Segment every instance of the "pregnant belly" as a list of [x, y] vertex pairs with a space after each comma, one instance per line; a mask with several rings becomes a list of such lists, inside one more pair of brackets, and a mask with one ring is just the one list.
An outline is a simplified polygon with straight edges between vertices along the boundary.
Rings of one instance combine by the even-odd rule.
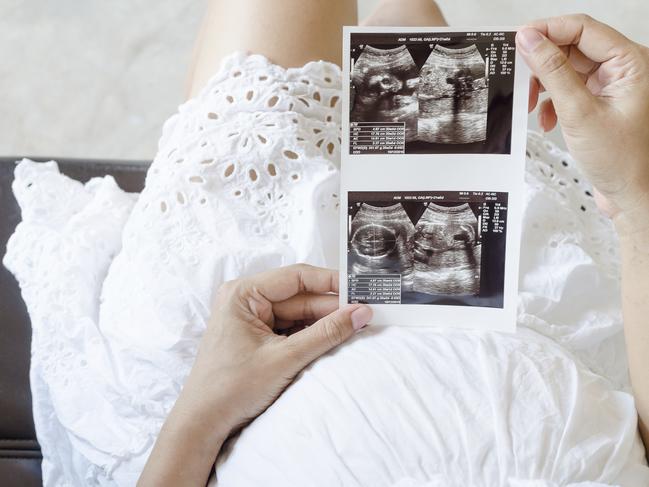
[[[221, 458], [217, 471], [219, 485], [400, 486], [465, 486], [478, 487], [561, 486], [582, 481], [600, 481], [604, 486], [618, 481], [631, 457], [640, 459], [641, 451], [636, 437], [634, 404], [631, 395], [613, 390], [607, 382], [583, 368], [554, 343], [523, 328], [515, 335], [391, 327], [377, 328], [362, 333], [346, 345], [313, 364], [263, 415], [252, 423]], [[649, 475], [644, 467], [634, 470], [633, 482], [619, 485], [648, 485]]]

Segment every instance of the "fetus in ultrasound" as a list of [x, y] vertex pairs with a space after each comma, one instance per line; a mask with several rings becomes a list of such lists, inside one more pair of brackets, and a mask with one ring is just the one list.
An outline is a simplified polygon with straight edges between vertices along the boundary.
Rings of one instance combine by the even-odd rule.
[[418, 136], [419, 140], [433, 143], [458, 144], [478, 142], [486, 140], [488, 93], [485, 62], [475, 45], [464, 48], [453, 49], [436, 45], [422, 68], [418, 97], [419, 103]]
[[417, 223], [413, 238], [414, 272], [413, 291], [429, 294], [460, 295], [477, 295], [480, 289], [480, 274], [481, 246], [478, 235], [477, 220], [468, 204], [446, 207], [430, 203]]
[[355, 63], [351, 74], [353, 98], [350, 116], [350, 122], [404, 122], [406, 130], [406, 142], [416, 139], [418, 107], [417, 96], [417, 89], [419, 81], [419, 73], [413, 59], [405, 45], [392, 49], [380, 49], [367, 45]]
[[446, 83], [453, 86], [453, 96], [456, 101], [454, 108], [455, 112], [459, 111], [459, 100], [464, 99], [469, 99], [474, 91], [473, 82], [473, 75], [469, 69], [464, 68], [459, 70], [452, 76], [446, 79]]
[[411, 221], [400, 204], [383, 207], [373, 206], [363, 202], [351, 222], [349, 255], [348, 260], [350, 274], [401, 274], [402, 291], [408, 291], [412, 289], [413, 265], [411, 246], [414, 227]]

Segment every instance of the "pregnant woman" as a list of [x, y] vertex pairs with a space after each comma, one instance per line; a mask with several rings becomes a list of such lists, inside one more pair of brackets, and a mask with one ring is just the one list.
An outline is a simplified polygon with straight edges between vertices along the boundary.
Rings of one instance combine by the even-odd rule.
[[[644, 445], [649, 441], [649, 51], [606, 25], [581, 15], [536, 21], [518, 30], [517, 47], [534, 72], [529, 107], [535, 109], [541, 91], [550, 94], [538, 107], [540, 126], [549, 131], [560, 123], [570, 156], [535, 134], [529, 134], [518, 322], [515, 335], [434, 328], [371, 327], [371, 309], [363, 304], [338, 308], [338, 272], [324, 268], [336, 265], [341, 102], [341, 26], [357, 23], [354, 0], [212, 0], [197, 42], [189, 87], [190, 98], [164, 126], [159, 149], [137, 202], [105, 178], [81, 185], [61, 176], [53, 164], [20, 163], [13, 189], [23, 210], [23, 221], [9, 243], [4, 262], [19, 279], [34, 327], [31, 374], [36, 426], [44, 456], [45, 485], [203, 486], [209, 481], [225, 486], [481, 486], [534, 487], [614, 485], [629, 487], [649, 485]], [[385, 0], [365, 23], [373, 25], [445, 25], [439, 9], [428, 0]]]
[[[607, 319], [595, 301], [600, 290], [589, 291], [588, 265], [575, 255], [594, 251], [568, 239], [546, 242], [548, 248], [523, 257], [522, 303], [528, 307], [519, 317], [526, 325], [515, 337], [454, 332], [389, 330], [365, 332], [312, 368], [271, 405], [304, 365], [350, 337], [371, 318], [367, 307], [336, 308], [336, 272], [303, 266], [279, 269], [226, 284], [217, 294], [212, 315], [190, 376], [160, 435], [140, 481], [140, 485], [203, 485], [225, 438], [265, 410], [224, 455], [216, 474], [224, 485], [480, 485], [545, 486], [594, 481], [612, 485], [645, 486], [649, 481], [638, 433], [649, 443], [649, 117], [649, 52], [612, 29], [583, 15], [534, 22], [519, 31], [516, 44], [535, 74], [529, 104], [533, 110], [541, 90], [551, 94], [539, 107], [540, 126], [550, 131], [559, 121], [571, 154], [595, 187], [597, 206], [612, 219], [618, 234], [622, 260], [624, 325], [634, 402], [584, 365], [590, 358], [587, 344], [561, 347], [528, 331], [543, 330], [540, 318], [563, 312], [553, 326], [570, 328], [571, 307], [589, 316], [588, 327], [602, 326]], [[249, 0], [234, 5], [215, 4], [204, 26], [194, 69], [192, 93], [197, 95], [226, 52], [246, 48], [288, 68], [316, 59], [340, 62], [340, 24], [354, 24], [354, 2], [300, 2], [300, 14], [293, 13], [291, 0], [269, 3]], [[398, 25], [439, 25], [445, 22], [433, 2], [414, 0], [385, 0], [367, 23]], [[526, 213], [529, 226], [545, 225], [540, 232], [554, 232], [553, 219], [566, 226], [574, 224], [549, 210], [531, 203]], [[254, 67], [237, 59], [243, 73], [238, 91], [259, 90]], [[298, 319], [316, 324], [287, 338], [275, 334], [284, 322]], [[578, 289], [561, 291], [550, 281], [561, 276]], [[545, 330], [540, 333], [569, 345], [571, 337]], [[586, 274], [558, 272], [560, 264], [578, 269], [583, 263]], [[578, 218], [598, 220], [597, 214], [582, 206]], [[306, 76], [304, 81], [319, 93], [321, 80]], [[564, 247], [559, 264], [548, 256], [553, 249]], [[524, 246], [534, 247], [534, 232], [524, 235]], [[547, 265], [551, 279], [532, 268]], [[535, 197], [541, 199], [553, 191], [547, 186]], [[218, 80], [208, 85], [210, 90], [223, 89]], [[555, 286], [542, 300], [542, 286]], [[339, 76], [332, 66], [328, 69], [338, 86]], [[579, 223], [587, 234], [594, 225]], [[541, 151], [532, 139], [529, 151]], [[554, 235], [570, 235], [566, 227]], [[555, 165], [568, 166], [565, 156]]]

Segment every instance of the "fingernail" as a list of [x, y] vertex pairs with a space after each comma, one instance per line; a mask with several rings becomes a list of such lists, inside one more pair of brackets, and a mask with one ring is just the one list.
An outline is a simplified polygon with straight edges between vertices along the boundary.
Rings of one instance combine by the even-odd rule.
[[369, 322], [372, 317], [372, 309], [365, 305], [358, 308], [352, 312], [351, 317], [353, 329], [357, 331], [364, 327]]
[[521, 49], [527, 52], [532, 52], [536, 47], [544, 38], [536, 29], [530, 28], [524, 28], [519, 30], [516, 36], [517, 43]]

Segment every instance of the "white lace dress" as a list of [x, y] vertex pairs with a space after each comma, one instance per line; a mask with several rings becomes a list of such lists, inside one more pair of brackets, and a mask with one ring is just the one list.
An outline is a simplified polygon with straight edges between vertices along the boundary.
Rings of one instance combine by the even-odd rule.
[[[123, 193], [109, 176], [81, 184], [60, 174], [55, 163], [39, 164], [24, 160], [17, 167], [13, 188], [24, 218], [8, 243], [4, 262], [20, 283], [33, 325], [31, 380], [37, 433], [43, 449], [45, 486], [134, 485], [189, 370], [210, 311], [212, 293], [223, 280], [298, 261], [333, 267], [337, 265], [341, 73], [336, 66], [321, 62], [286, 71], [261, 57], [233, 54], [198, 97], [185, 103], [164, 127], [157, 154], [140, 195]], [[217, 470], [220, 485], [472, 485], [551, 486], [590, 481], [603, 485], [645, 486], [649, 478], [636, 428], [636, 414], [628, 386], [619, 303], [619, 262], [611, 224], [597, 213], [587, 184], [566, 155], [535, 134], [530, 134], [518, 332], [514, 335], [403, 328], [367, 331], [307, 369], [280, 399], [225, 450]]]

